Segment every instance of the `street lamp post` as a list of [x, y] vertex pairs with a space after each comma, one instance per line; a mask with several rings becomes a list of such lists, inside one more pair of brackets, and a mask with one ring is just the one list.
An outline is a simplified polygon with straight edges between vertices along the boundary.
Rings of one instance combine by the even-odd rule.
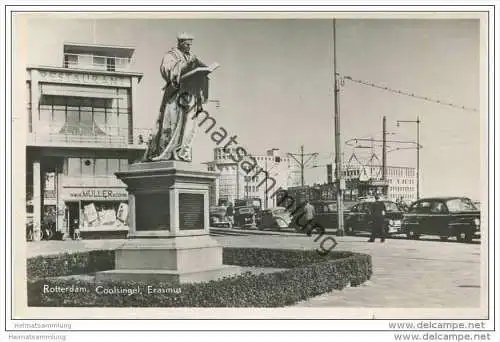
[[420, 147], [421, 149], [420, 142], [420, 126], [421, 122], [419, 118], [419, 116], [418, 115], [416, 120], [398, 120], [397, 123], [398, 128], [399, 127], [400, 123], [415, 123], [417, 128], [416, 127], [417, 143], [417, 164], [416, 168], [417, 188], [417, 201], [420, 197]]
[[268, 176], [268, 167], [267, 160], [268, 156], [266, 154], [265, 161], [265, 196], [265, 208], [268, 209], [268, 182], [267, 184]]

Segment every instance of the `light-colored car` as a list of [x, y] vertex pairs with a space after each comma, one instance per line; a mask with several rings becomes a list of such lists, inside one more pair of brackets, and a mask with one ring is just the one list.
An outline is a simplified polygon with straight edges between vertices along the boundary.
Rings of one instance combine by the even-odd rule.
[[258, 227], [259, 230], [270, 229], [275, 229], [288, 228], [292, 221], [291, 215], [287, 212], [286, 208], [282, 207], [271, 208], [262, 210], [261, 215], [260, 223]]
[[220, 206], [218, 207], [214, 207], [210, 208], [209, 214], [210, 220], [210, 227], [220, 227], [227, 228], [231, 227], [231, 225], [226, 215], [227, 210], [225, 206]]

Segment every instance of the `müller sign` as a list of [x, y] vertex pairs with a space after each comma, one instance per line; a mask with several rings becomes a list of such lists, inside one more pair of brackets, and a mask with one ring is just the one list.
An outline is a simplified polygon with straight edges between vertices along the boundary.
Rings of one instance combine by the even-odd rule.
[[107, 189], [83, 189], [77, 192], [69, 192], [70, 197], [83, 199], [82, 198], [94, 199], [99, 198], [110, 199], [115, 198], [119, 198], [121, 199], [128, 198], [128, 193], [124, 191], [118, 191]]

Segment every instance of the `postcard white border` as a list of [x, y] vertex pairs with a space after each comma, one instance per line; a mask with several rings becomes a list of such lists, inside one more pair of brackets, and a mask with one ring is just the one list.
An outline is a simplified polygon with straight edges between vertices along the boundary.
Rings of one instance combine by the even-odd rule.
[[[59, 308], [22, 308], [22, 298], [26, 296], [25, 278], [18, 264], [14, 276], [16, 281], [15, 288], [11, 288], [9, 278], [6, 283], [7, 294], [12, 292], [18, 304], [18, 315], [22, 316], [63, 318], [67, 321], [71, 318], [83, 316], [106, 319], [102, 321], [89, 320], [83, 321], [72, 321], [72, 330], [108, 330], [112, 329], [123, 330], [129, 329], [152, 330], [158, 329], [171, 330], [231, 330], [235, 329], [268, 330], [373, 330], [388, 329], [387, 321], [375, 320], [371, 318], [383, 318], [388, 316], [422, 320], [438, 315], [452, 319], [479, 317], [480, 311], [468, 309], [374, 309], [344, 308], [310, 309], [306, 308], [294, 309], [155, 309], [146, 308], [128, 309], [104, 308], [87, 309]], [[157, 317], [169, 318], [180, 313], [185, 318], [208, 318], [235, 317], [259, 319], [280, 317], [285, 318], [330, 318], [330, 320], [229, 320], [149, 321], [122, 321], [108, 320], [111, 316], [137, 318], [153, 315]], [[361, 8], [352, 6], [336, 7], [333, 11], [347, 10], [353, 13], [335, 13], [336, 17], [341, 18], [355, 17], [359, 18], [376, 17], [419, 18], [428, 17], [429, 13], [355, 13]], [[238, 13], [233, 15], [238, 18], [261, 17], [277, 18], [288, 17], [327, 17], [329, 13]], [[433, 6], [428, 8], [395, 6], [388, 8], [366, 6], [361, 9], [367, 11], [398, 10], [402, 11], [425, 10], [437, 12], [441, 10], [454, 11], [463, 11], [464, 7], [437, 7]], [[24, 170], [24, 145], [18, 140], [12, 142], [8, 124], [6, 130], [6, 152], [12, 146], [15, 150], [12, 155], [19, 158], [15, 165], [17, 170]], [[490, 249], [489, 262], [492, 274], [495, 264], [493, 258], [494, 245], [499, 242], [489, 238], [488, 244], [483, 243], [481, 249], [482, 256]], [[10, 11], [28, 9], [12, 7], [7, 10], [7, 52], [10, 51]], [[4, 188], [8, 191], [23, 189], [24, 178], [21, 182], [13, 182], [14, 188], [10, 190], [8, 182]], [[490, 131], [490, 153], [493, 153], [493, 125], [483, 128]], [[4, 216], [9, 224], [11, 212], [19, 215], [6, 204]], [[489, 94], [489, 104], [492, 112], [494, 99], [493, 86], [491, 82]], [[490, 309], [490, 325], [493, 318], [493, 287], [488, 305]], [[196, 13], [196, 17], [220, 17], [221, 13]], [[488, 166], [490, 173], [490, 182], [493, 182], [494, 167], [491, 154]], [[487, 110], [488, 102], [484, 91], [480, 111]], [[5, 227], [7, 234], [6, 249], [10, 250], [11, 229]], [[18, 247], [16, 254], [17, 259], [22, 261], [26, 251]], [[13, 126], [22, 125], [24, 118], [14, 115]], [[193, 13], [175, 13], [168, 17], [192, 17]], [[480, 6], [466, 8], [467, 12], [489, 10]], [[88, 7], [84, 10], [118, 10], [114, 7], [103, 8]], [[433, 13], [433, 18], [451, 17], [449, 13]], [[9, 119], [10, 93], [6, 98], [7, 111], [5, 117]], [[6, 175], [1, 180], [10, 179], [10, 164], [7, 164]], [[30, 10], [51, 10], [54, 8], [33, 6]], [[161, 16], [161, 13], [141, 13], [137, 16]], [[493, 36], [489, 36], [490, 56], [493, 51]], [[453, 17], [471, 17], [466, 13], [453, 13]], [[362, 321], [335, 320], [343, 318], [366, 319]], [[7, 321], [6, 329], [14, 329], [13, 321]], [[485, 84], [487, 74], [482, 73], [481, 85]], [[24, 221], [16, 215], [14, 222], [18, 224]], [[16, 241], [24, 241], [24, 235], [14, 237]], [[18, 202], [12, 203], [13, 208], [23, 208]], [[489, 217], [492, 224], [495, 210], [491, 210]], [[313, 11], [328, 10], [332, 12], [332, 8], [317, 8]], [[11, 70], [6, 69], [7, 81], [11, 76]], [[277, 7], [275, 10], [284, 11], [292, 8]], [[10, 55], [6, 55], [6, 63], [10, 66]], [[238, 6], [226, 10], [244, 10]], [[113, 16], [127, 16], [131, 14], [118, 13]], [[489, 200], [492, 204], [493, 191], [491, 191]], [[263, 7], [259, 10], [274, 10], [268, 7]], [[138, 10], [142, 7], [124, 9], [127, 10]], [[12, 260], [7, 253], [7, 264]], [[195, 8], [196, 12], [207, 8]], [[489, 123], [493, 123], [491, 111]], [[487, 269], [484, 262], [483, 274]], [[11, 313], [7, 310], [7, 319]], [[163, 9], [171, 11], [172, 7]], [[11, 305], [7, 300], [7, 308]], [[488, 65], [482, 65], [484, 70]], [[67, 7], [63, 9], [74, 10]]]

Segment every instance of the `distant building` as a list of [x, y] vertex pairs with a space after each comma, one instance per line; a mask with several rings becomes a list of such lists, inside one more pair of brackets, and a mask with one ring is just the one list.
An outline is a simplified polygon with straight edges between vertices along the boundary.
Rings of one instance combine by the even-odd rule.
[[[362, 199], [372, 198], [376, 193], [390, 200], [397, 201], [402, 200], [407, 203], [416, 200], [416, 176], [415, 169], [410, 167], [397, 167], [391, 166], [387, 168], [386, 180], [382, 180], [382, 167], [379, 165], [367, 165], [356, 163], [351, 163], [344, 168], [344, 179], [346, 184], [346, 188], [343, 194], [343, 198], [346, 203], [355, 202]], [[333, 181], [322, 184], [315, 184], [302, 187], [300, 186], [289, 187], [281, 193], [281, 198], [286, 196], [298, 205], [306, 200], [315, 201], [335, 201], [337, 194], [337, 184]], [[332, 171], [327, 165], [327, 177], [328, 181]]]
[[[209, 187], [209, 204], [211, 207], [220, 205], [219, 204], [220, 182], [220, 173], [219, 176], [213, 181]], [[216, 172], [217, 170], [217, 166], [216, 164], [212, 162], [207, 162], [209, 163], [206, 163], [208, 171]]]
[[134, 52], [134, 48], [79, 44], [64, 44], [61, 48], [62, 66], [28, 66], [26, 83], [28, 123], [27, 130], [26, 165], [26, 204], [28, 216], [32, 217], [35, 229], [35, 239], [43, 221], [52, 220], [57, 230], [70, 237], [76, 227], [99, 234], [111, 231], [128, 231], [127, 212], [128, 195], [125, 184], [116, 178], [114, 172], [128, 170], [128, 164], [136, 160], [144, 153], [150, 130], [137, 129], [134, 125], [134, 115], [137, 111], [136, 91], [143, 74], [129, 71], [131, 60]]
[[386, 178], [385, 183], [382, 177], [382, 165], [371, 165], [355, 163], [351, 163], [346, 165], [344, 171], [344, 176], [347, 186], [346, 192], [357, 192], [359, 183], [379, 183], [384, 182], [387, 186], [387, 198], [394, 201], [402, 199], [405, 202], [411, 202], [417, 199], [417, 189], [416, 172], [415, 168], [399, 166], [386, 166]]
[[266, 189], [267, 187], [268, 203], [268, 208], [275, 205], [275, 199], [272, 195], [278, 188], [286, 188], [290, 186], [296, 186], [300, 181], [300, 175], [293, 161], [287, 156], [283, 156], [276, 150], [270, 151], [265, 155], [252, 155], [255, 160], [256, 166], [251, 172], [247, 173], [242, 167], [242, 162], [250, 160], [247, 158], [237, 164], [233, 159], [236, 151], [232, 149], [214, 148], [214, 160], [208, 163], [209, 169], [220, 173], [218, 180], [218, 200], [234, 202], [236, 199], [251, 198], [260, 198], [265, 206]]

